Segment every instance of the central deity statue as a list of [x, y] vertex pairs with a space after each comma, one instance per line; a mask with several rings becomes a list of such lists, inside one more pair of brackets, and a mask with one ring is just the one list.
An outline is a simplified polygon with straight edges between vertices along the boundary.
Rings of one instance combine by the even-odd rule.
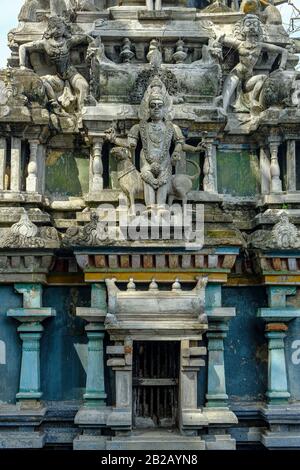
[[[150, 84], [146, 91], [140, 106], [139, 114], [140, 122], [131, 128], [126, 139], [117, 138], [114, 130], [110, 130], [107, 136], [108, 140], [120, 147], [125, 147], [130, 148], [133, 162], [135, 152], [139, 139], [141, 139], [142, 147], [140, 158], [141, 176], [144, 187], [144, 196], [147, 207], [150, 210], [155, 207], [159, 209], [164, 209], [166, 203], [172, 176], [172, 167], [182, 158], [182, 152], [186, 147], [184, 137], [179, 127], [172, 122], [171, 112], [172, 110], [172, 101], [164, 85], [158, 77], [155, 77]], [[188, 146], [190, 151], [199, 152], [200, 148], [196, 147]], [[174, 148], [171, 154], [172, 147]]]

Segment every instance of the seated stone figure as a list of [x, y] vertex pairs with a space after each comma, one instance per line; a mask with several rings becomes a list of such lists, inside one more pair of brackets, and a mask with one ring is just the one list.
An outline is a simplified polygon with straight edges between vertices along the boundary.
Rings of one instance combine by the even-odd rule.
[[35, 52], [45, 53], [51, 64], [57, 72], [51, 75], [46, 75], [42, 77], [48, 98], [53, 110], [59, 111], [60, 107], [67, 111], [69, 110], [70, 104], [76, 100], [76, 110], [79, 111], [83, 106], [88, 93], [88, 84], [84, 77], [81, 75], [71, 63], [71, 49], [76, 46], [89, 43], [91, 39], [86, 34], [78, 34], [72, 35], [70, 28], [63, 18], [59, 17], [50, 17], [48, 21], [48, 26], [42, 40], [27, 43], [21, 46], [19, 50], [20, 64], [21, 68], [26, 68], [26, 58], [28, 53]]

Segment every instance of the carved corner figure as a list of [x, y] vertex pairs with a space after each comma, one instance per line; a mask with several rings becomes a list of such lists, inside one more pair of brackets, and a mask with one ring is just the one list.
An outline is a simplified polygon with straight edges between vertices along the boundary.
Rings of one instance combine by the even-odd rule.
[[71, 50], [75, 47], [84, 44], [88, 44], [92, 39], [85, 34], [72, 34], [70, 27], [62, 17], [54, 16], [48, 19], [48, 27], [44, 34], [43, 39], [21, 45], [19, 51], [20, 65], [22, 69], [26, 68], [26, 62], [27, 54], [34, 52], [45, 53], [52, 65], [56, 69], [56, 73], [52, 75], [46, 75], [41, 77], [44, 84], [49, 101], [53, 111], [59, 114], [62, 110], [66, 112], [73, 111], [80, 111], [88, 95], [89, 86], [86, 80], [76, 69], [71, 63]]
[[254, 69], [263, 51], [278, 53], [281, 57], [279, 70], [285, 70], [288, 57], [288, 51], [281, 47], [263, 42], [263, 33], [261, 23], [258, 17], [252, 14], [247, 14], [236, 26], [234, 39], [228, 37], [224, 35], [219, 38], [219, 42], [232, 49], [236, 49], [239, 55], [239, 62], [226, 78], [223, 89], [223, 104], [222, 111], [226, 116], [233, 96], [239, 84], [244, 93], [250, 93], [250, 113], [257, 114], [263, 109], [260, 100], [260, 96], [263, 85], [268, 75], [264, 74], [254, 74]]
[[[182, 153], [187, 147], [182, 133], [179, 127], [172, 123], [172, 101], [160, 79], [156, 77], [151, 82], [145, 94], [141, 104], [139, 113], [140, 117], [140, 123], [132, 127], [129, 132], [127, 139], [121, 139], [116, 137], [114, 130], [110, 130], [107, 134], [107, 139], [118, 146], [128, 148], [131, 153], [131, 161], [140, 138], [143, 146], [140, 157], [141, 177], [144, 189], [144, 198], [148, 210], [165, 210], [167, 199], [171, 189], [176, 190], [176, 186], [172, 188], [172, 166], [176, 164], [182, 157]], [[179, 187], [180, 182], [183, 192], [185, 187], [190, 188], [190, 177], [186, 176], [188, 182], [177, 181], [178, 193], [183, 194]], [[139, 181], [135, 179], [131, 184], [135, 185], [135, 193], [139, 190]], [[187, 146], [189, 151], [200, 151], [200, 147]], [[171, 155], [171, 148], [173, 144], [174, 149]], [[134, 196], [131, 194], [130, 198], [132, 202]], [[130, 170], [134, 170], [133, 164]], [[123, 170], [129, 172], [129, 168]], [[119, 154], [121, 151], [115, 151]]]

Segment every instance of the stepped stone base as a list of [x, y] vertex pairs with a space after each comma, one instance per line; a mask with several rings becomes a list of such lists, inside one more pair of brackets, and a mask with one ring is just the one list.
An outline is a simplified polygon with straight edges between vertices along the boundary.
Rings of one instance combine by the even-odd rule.
[[134, 432], [129, 436], [119, 437], [114, 437], [111, 441], [107, 441], [106, 450], [167, 450], [169, 451], [174, 450], [205, 450], [205, 442], [199, 437], [192, 437], [181, 435], [177, 431], [157, 430], [146, 431]]
[[46, 440], [45, 434], [40, 432], [19, 432], [10, 431], [6, 432], [0, 432], [0, 449], [38, 449], [43, 448]]

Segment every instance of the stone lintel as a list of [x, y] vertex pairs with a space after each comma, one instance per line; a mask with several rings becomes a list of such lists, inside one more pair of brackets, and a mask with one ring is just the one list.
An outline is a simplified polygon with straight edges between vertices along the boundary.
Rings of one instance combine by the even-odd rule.
[[107, 312], [97, 308], [80, 307], [76, 307], [76, 316], [80, 317], [89, 322], [96, 323], [104, 323], [106, 316]]
[[47, 318], [52, 317], [56, 315], [55, 309], [44, 307], [40, 308], [25, 308], [9, 309], [7, 313], [7, 317], [12, 317], [22, 322], [41, 322]]
[[207, 313], [208, 321], [211, 322], [225, 322], [236, 316], [236, 310], [235, 308], [227, 307], [206, 307], [205, 310], [206, 315]]
[[300, 318], [300, 309], [298, 309], [290, 307], [286, 307], [284, 308], [262, 308], [258, 309], [258, 317], [263, 319], [264, 321], [269, 322], [277, 322], [279, 321], [288, 322], [296, 318]]

